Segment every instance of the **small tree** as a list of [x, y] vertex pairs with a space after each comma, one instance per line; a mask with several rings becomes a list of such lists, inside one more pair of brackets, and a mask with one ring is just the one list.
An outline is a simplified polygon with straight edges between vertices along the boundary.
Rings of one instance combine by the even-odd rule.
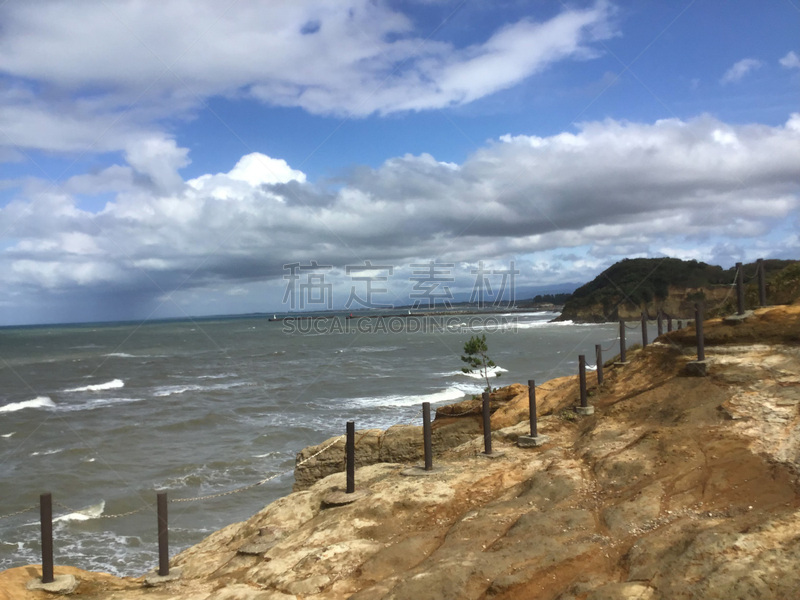
[[[484, 379], [487, 385], [486, 391], [491, 392], [492, 390], [489, 378], [489, 369], [497, 365], [489, 358], [485, 333], [480, 336], [473, 336], [464, 344], [464, 353], [466, 354], [461, 356], [461, 360], [470, 366], [462, 368], [463, 373], [471, 373], [477, 370]], [[497, 372], [495, 374], [498, 378], [501, 374]]]

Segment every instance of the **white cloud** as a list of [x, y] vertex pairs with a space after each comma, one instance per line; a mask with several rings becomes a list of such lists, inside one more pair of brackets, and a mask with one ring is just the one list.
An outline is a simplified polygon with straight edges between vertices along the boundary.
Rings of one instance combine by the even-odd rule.
[[789, 51], [785, 56], [779, 59], [779, 63], [786, 68], [800, 68], [800, 57], [797, 53], [793, 51]]
[[[144, 4], [131, 0], [114, 0], [98, 4], [84, 1], [50, 0], [36, 3], [5, 3], [0, 6], [0, 72], [10, 84], [0, 94], [0, 128], [5, 134], [0, 144], [53, 151], [129, 151], [143, 139], [169, 137], [156, 126], [165, 118], [189, 115], [210, 97], [221, 95], [255, 98], [275, 106], [300, 107], [314, 114], [363, 116], [411, 110], [425, 110], [466, 103], [514, 85], [561, 60], [585, 60], [597, 54], [594, 43], [615, 35], [609, 23], [610, 7], [602, 0], [587, 9], [567, 9], [546, 21], [524, 19], [496, 31], [484, 41], [464, 48], [423, 37], [408, 18], [386, 3], [369, 0], [344, 0], [334, 3], [324, 0], [219, 3], [214, 0], [178, 0]], [[154, 176], [163, 183], [174, 184], [174, 177], [166, 172]]]
[[[34, 199], [16, 201], [0, 211], [0, 230], [7, 232], [0, 260], [0, 289], [35, 293], [120, 293], [116, 303], [152, 301], [174, 291], [249, 290], [256, 282], [281, 281], [284, 263], [316, 261], [339, 268], [365, 261], [399, 265], [434, 259], [453, 262], [497, 261], [572, 248], [588, 248], [593, 261], [611, 261], [617, 253], [642, 255], [681, 250], [683, 256], [693, 255], [685, 248], [713, 240], [735, 247], [751, 246], [781, 224], [796, 222], [800, 213], [800, 126], [800, 115], [793, 115], [784, 126], [730, 125], [705, 115], [692, 120], [666, 119], [651, 124], [613, 121], [583, 123], [578, 130], [545, 137], [509, 135], [478, 150], [460, 165], [439, 162], [429, 155], [395, 157], [376, 169], [358, 170], [334, 189], [319, 188], [282, 160], [256, 154], [246, 155], [228, 173], [209, 174], [165, 191], [141, 180], [125, 181], [115, 199], [97, 214], [76, 208], [76, 200], [62, 192], [37, 192]], [[171, 184], [175, 166], [188, 159], [185, 150], [165, 143], [155, 145], [170, 167], [161, 172], [148, 160], [138, 159], [136, 169]], [[582, 280], [579, 261], [563, 259], [559, 265], [562, 280]], [[97, 176], [106, 185], [130, 167], [119, 166]], [[91, 182], [75, 179], [69, 185], [91, 187]]]
[[763, 65], [761, 60], [750, 58], [746, 58], [737, 62], [727, 70], [720, 80], [721, 84], [735, 83], [741, 80], [749, 73], [762, 67]]

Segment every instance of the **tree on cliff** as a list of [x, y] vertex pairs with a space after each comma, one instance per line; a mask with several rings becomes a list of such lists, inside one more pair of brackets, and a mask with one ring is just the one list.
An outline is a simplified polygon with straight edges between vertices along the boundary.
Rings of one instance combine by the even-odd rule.
[[[487, 386], [486, 391], [491, 392], [492, 390], [489, 378], [489, 370], [497, 365], [489, 358], [485, 333], [480, 336], [473, 336], [464, 344], [464, 353], [466, 354], [461, 356], [461, 360], [470, 366], [462, 368], [463, 373], [470, 373], [477, 371], [485, 380]], [[495, 376], [499, 377], [500, 373], [496, 371]]]

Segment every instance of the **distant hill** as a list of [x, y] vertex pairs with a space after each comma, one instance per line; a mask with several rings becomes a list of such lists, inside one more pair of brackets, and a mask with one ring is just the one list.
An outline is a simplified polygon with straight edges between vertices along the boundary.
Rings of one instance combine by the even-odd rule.
[[[625, 259], [611, 266], [590, 282], [578, 288], [566, 302], [559, 320], [570, 320], [578, 322], [596, 322], [615, 321], [619, 319], [637, 319], [644, 310], [652, 317], [660, 310], [676, 318], [693, 318], [694, 303], [703, 300], [708, 316], [735, 303], [735, 268], [726, 269], [694, 260], [686, 261], [673, 258], [641, 258], [637, 259]], [[783, 260], [763, 260], [768, 283], [780, 272], [789, 268], [788, 282], [792, 282], [791, 268], [797, 268], [799, 261]], [[749, 307], [757, 303], [756, 277], [756, 262], [743, 265], [745, 282], [751, 284]], [[770, 303], [780, 303], [767, 296]]]

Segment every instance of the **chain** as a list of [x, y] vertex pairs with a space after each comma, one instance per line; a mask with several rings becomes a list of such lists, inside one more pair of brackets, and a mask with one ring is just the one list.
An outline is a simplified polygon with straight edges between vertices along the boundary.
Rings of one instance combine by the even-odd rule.
[[20, 515], [36, 509], [38, 505], [33, 505], [21, 510], [3, 515], [0, 515], [0, 520]]
[[613, 348], [619, 342], [616, 340], [612, 340], [607, 347], [602, 347], [601, 349], [603, 353], [607, 352]]
[[[107, 515], [101, 514], [92, 518], [108, 519], [112, 519], [130, 516], [136, 514], [145, 510], [145, 506], [137, 509], [123, 513]], [[62, 503], [56, 501], [54, 504], [67, 511], [68, 511], [68, 514], [75, 513], [83, 513], [88, 509], [76, 510]]]

